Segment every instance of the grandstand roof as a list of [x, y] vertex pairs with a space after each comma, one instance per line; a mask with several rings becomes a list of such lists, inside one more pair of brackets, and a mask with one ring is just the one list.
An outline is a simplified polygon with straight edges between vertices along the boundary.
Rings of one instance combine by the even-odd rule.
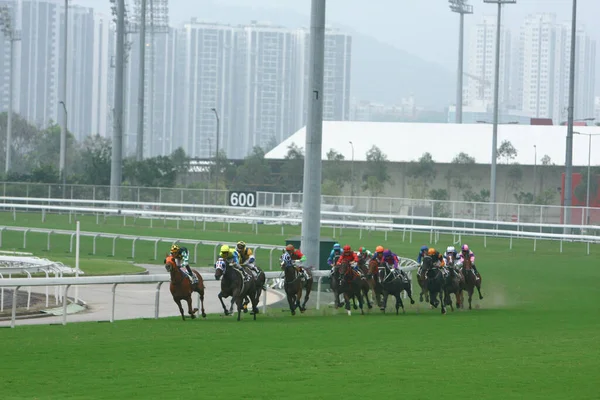
[[[355, 161], [366, 161], [366, 152], [374, 145], [378, 146], [392, 162], [405, 162], [416, 161], [425, 152], [430, 152], [435, 162], [449, 164], [458, 153], [464, 152], [475, 158], [477, 163], [486, 164], [491, 163], [492, 133], [492, 124], [407, 123], [324, 121], [323, 128], [322, 160], [326, 160], [326, 154], [332, 148], [344, 155], [346, 160], [352, 160], [352, 147], [348, 142], [353, 141]], [[510, 141], [519, 153], [514, 161], [526, 165], [534, 165], [534, 145], [537, 146], [537, 164], [545, 154], [551, 157], [553, 163], [560, 165], [565, 163], [566, 136], [567, 126], [538, 126], [509, 124], [498, 126], [498, 146], [505, 140]], [[305, 126], [265, 155], [269, 159], [283, 159], [287, 153], [289, 145], [293, 143], [304, 149], [306, 131]], [[588, 136], [574, 135], [573, 152], [573, 165], [583, 166], [588, 164]], [[596, 140], [592, 139], [592, 165], [600, 165], [600, 135]], [[600, 134], [600, 127], [592, 126], [576, 126], [575, 132]]]

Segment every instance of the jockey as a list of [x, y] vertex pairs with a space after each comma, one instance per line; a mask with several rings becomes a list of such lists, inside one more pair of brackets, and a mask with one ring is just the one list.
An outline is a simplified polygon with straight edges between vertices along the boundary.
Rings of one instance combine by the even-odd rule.
[[448, 266], [450, 259], [451, 256], [455, 264], [457, 262], [458, 256], [457, 252], [454, 246], [448, 246], [445, 253], [443, 255], [446, 262], [446, 266], [447, 264]]
[[428, 254], [428, 246], [424, 245], [422, 246], [421, 246], [419, 254], [417, 260], [416, 260], [418, 264], [422, 264], [422, 258], [426, 255]]
[[252, 250], [246, 247], [246, 243], [243, 241], [239, 241], [236, 246], [236, 249], [239, 256], [239, 260], [242, 267], [246, 266], [251, 270], [255, 278], [257, 278], [260, 272], [258, 268], [255, 265], [255, 257]]
[[384, 262], [388, 264], [388, 266], [391, 266], [391, 269], [395, 276], [400, 275], [406, 280], [407, 278], [406, 274], [401, 270], [399, 268], [399, 260], [397, 255], [387, 248], [383, 253], [382, 256], [382, 262]]
[[334, 265], [337, 257], [338, 259], [341, 255], [341, 251], [342, 253], [341, 247], [339, 243], [335, 243], [332, 249], [328, 258], [327, 262], [331, 267], [331, 273], [333, 273]]
[[174, 243], [171, 247], [170, 252], [171, 256], [173, 256], [176, 262], [177, 267], [180, 268], [185, 267], [188, 275], [193, 285], [197, 283], [198, 279], [192, 271], [189, 265], [189, 250], [185, 247], [181, 247]]
[[376, 247], [375, 252], [374, 254], [373, 252], [372, 259], [375, 260], [376, 260], [381, 263], [382, 261], [382, 255], [384, 251], [384, 250], [383, 246], [380, 245]]
[[303, 267], [303, 263], [306, 261], [306, 257], [300, 250], [295, 248], [292, 244], [288, 244], [285, 249], [284, 253], [285, 252], [290, 255], [293, 262], [296, 267], [303, 275], [305, 279], [309, 279], [308, 275]]
[[360, 274], [360, 271], [358, 267], [358, 255], [352, 251], [351, 246], [347, 245], [346, 244], [343, 248], [343, 252], [341, 256], [338, 260], [336, 265], [341, 265], [343, 261], [349, 262], [352, 266], [353, 269]]
[[243, 274], [245, 280], [248, 280], [249, 276], [245, 270], [239, 264], [239, 255], [236, 250], [231, 248], [227, 245], [222, 245], [220, 249], [220, 259], [224, 260], [229, 265], [233, 264], [233, 267], [241, 271]]
[[371, 252], [365, 247], [360, 247], [357, 253], [357, 255], [360, 263], [362, 261], [366, 263], [367, 263], [367, 259], [368, 261], [373, 256]]
[[441, 270], [445, 278], [449, 273], [449, 272], [446, 267], [445, 260], [442, 254], [441, 254], [434, 248], [429, 248], [427, 252], [427, 255], [432, 257], [433, 261], [433, 265]]
[[459, 267], [463, 265], [464, 260], [465, 260], [468, 256], [471, 262], [472, 266], [472, 267], [477, 277], [480, 277], [475, 265], [475, 257], [474, 253], [470, 250], [468, 245], [467, 244], [463, 244], [461, 249], [461, 253], [458, 255], [458, 259], [456, 265]]

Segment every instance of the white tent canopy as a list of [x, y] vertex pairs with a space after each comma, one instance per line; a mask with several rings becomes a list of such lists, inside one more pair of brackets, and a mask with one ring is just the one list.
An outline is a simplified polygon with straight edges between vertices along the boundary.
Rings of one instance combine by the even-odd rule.
[[[331, 148], [343, 154], [346, 160], [352, 160], [352, 141], [354, 148], [354, 161], [366, 161], [366, 152], [374, 145], [379, 147], [391, 162], [405, 162], [416, 161], [425, 152], [431, 153], [434, 161], [440, 163], [450, 163], [458, 153], [463, 152], [475, 158], [477, 163], [486, 164], [491, 163], [492, 133], [492, 124], [401, 123], [350, 122], [324, 121], [323, 126], [323, 136], [322, 159], [327, 160], [326, 154]], [[510, 141], [518, 153], [514, 161], [526, 165], [534, 165], [534, 146], [537, 146], [537, 162], [539, 166], [543, 156], [548, 155], [555, 164], [560, 165], [565, 163], [566, 136], [567, 126], [500, 125], [498, 129], [498, 146], [505, 140]], [[306, 129], [305, 126], [265, 155], [269, 159], [283, 159], [292, 143], [304, 149]], [[573, 152], [573, 165], [586, 166], [588, 162], [588, 136], [574, 135]], [[575, 132], [598, 134], [596, 138], [592, 137], [592, 165], [600, 165], [600, 127], [590, 126], [575, 126]]]

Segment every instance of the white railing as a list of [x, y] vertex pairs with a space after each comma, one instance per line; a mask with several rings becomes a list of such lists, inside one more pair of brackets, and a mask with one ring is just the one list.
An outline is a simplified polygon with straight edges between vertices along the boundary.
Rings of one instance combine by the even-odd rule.
[[[488, 219], [491, 203], [451, 200], [413, 199], [405, 198], [357, 196], [322, 196], [322, 209], [334, 208], [371, 213], [392, 213], [397, 210], [407, 214], [435, 217], [443, 216], [467, 219]], [[572, 211], [574, 215], [573, 220], [582, 225], [587, 225], [592, 221], [600, 221], [600, 212], [597, 208], [573, 207], [568, 208], [558, 205], [540, 205], [509, 203], [495, 203], [496, 215], [494, 220], [499, 221], [516, 220], [526, 222], [539, 221], [543, 223], [559, 223], [563, 212]], [[138, 201], [176, 202], [194, 204], [208, 204], [227, 205], [227, 190], [173, 188], [159, 188], [122, 186], [120, 191], [123, 200]], [[3, 196], [60, 198], [98, 200], [108, 200], [110, 191], [110, 186], [74, 185], [66, 185], [52, 184], [3, 182], [0, 192]], [[280, 207], [300, 205], [302, 201], [302, 193], [267, 192], [257, 191], [257, 205], [264, 207]]]
[[[66, 326], [67, 320], [67, 315], [68, 293], [70, 286], [91, 285], [99, 285], [108, 284], [112, 285], [111, 315], [110, 322], [114, 322], [115, 308], [116, 287], [120, 284], [145, 284], [156, 283], [155, 296], [154, 318], [158, 319], [159, 314], [160, 294], [161, 285], [166, 282], [170, 282], [170, 275], [166, 274], [158, 274], [156, 275], [132, 275], [110, 276], [63, 278], [21, 278], [6, 280], [0, 280], [0, 288], [13, 288], [13, 298], [11, 316], [11, 328], [15, 328], [17, 303], [17, 295], [20, 287], [43, 286], [64, 286], [62, 301], [63, 312], [62, 313], [62, 324]], [[320, 304], [323, 278], [329, 276], [330, 272], [316, 270], [311, 273], [317, 280], [316, 309], [320, 310]], [[408, 272], [417, 269], [417, 263], [413, 260], [402, 258], [400, 269]], [[281, 277], [282, 272], [265, 272], [266, 279], [277, 279]], [[262, 300], [263, 312], [267, 312], [267, 291], [263, 291], [263, 298]], [[203, 273], [202, 276], [204, 281], [215, 281], [214, 275]]]
[[[398, 230], [411, 233], [414, 231], [429, 232], [433, 240], [435, 233], [467, 234], [538, 239], [581, 241], [591, 243], [600, 242], [600, 236], [582, 234], [586, 232], [600, 230], [600, 226], [569, 225], [559, 224], [540, 224], [513, 222], [492, 222], [485, 220], [469, 220], [445, 218], [355, 213], [357, 214], [332, 211], [323, 211], [321, 215], [331, 215], [342, 219], [322, 219], [320, 224], [331, 227], [359, 229], [361, 239], [363, 230], [381, 230], [385, 231]], [[148, 210], [138, 209], [155, 203], [134, 203], [102, 201], [108, 205], [128, 205], [137, 207], [131, 208], [82, 207], [13, 203], [1, 204], [0, 208], [11, 209], [15, 220], [17, 209], [42, 211], [42, 216], [48, 210], [75, 213], [89, 213], [99, 215], [110, 215], [153, 218], [169, 218], [178, 220], [217, 221], [230, 224], [243, 222], [253, 224], [255, 232], [258, 233], [259, 225], [263, 223], [277, 224], [282, 227], [286, 224], [301, 224], [301, 210], [279, 209], [263, 209], [253, 210], [274, 214], [279, 213], [285, 215], [269, 216], [239, 215], [174, 211]], [[562, 232], [566, 227], [580, 234], [550, 233], [543, 229], [554, 229]], [[224, 206], [201, 206], [205, 208], [217, 208], [224, 212], [237, 208]], [[181, 209], [197, 207], [192, 205], [173, 204]], [[403, 219], [411, 223], [390, 223], [395, 219]], [[523, 228], [537, 228], [540, 232], [527, 231]], [[47, 201], [47, 199], [28, 199], [32, 201]], [[428, 224], [415, 224], [415, 221], [430, 223]], [[77, 200], [78, 203], [91, 201], [87, 200]], [[355, 217], [358, 221], [346, 220]]]

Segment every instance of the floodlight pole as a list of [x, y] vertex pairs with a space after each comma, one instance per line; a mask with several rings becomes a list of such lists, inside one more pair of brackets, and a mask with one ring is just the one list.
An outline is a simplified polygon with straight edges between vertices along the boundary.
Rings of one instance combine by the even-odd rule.
[[308, 116], [306, 130], [305, 152], [303, 186], [301, 245], [303, 251], [307, 258], [306, 266], [319, 268], [319, 263], [321, 196], [322, 160], [322, 144], [324, 63], [326, 0], [312, 0], [311, 7], [311, 14], [309, 78], [308, 86], [309, 94], [307, 101]]
[[[572, 163], [573, 143], [574, 109], [575, 64], [576, 38], [577, 0], [573, 0], [572, 7], [571, 41], [570, 58], [569, 83], [569, 94], [568, 117], [566, 144], [565, 171], [564, 200], [564, 221], [565, 225], [569, 225], [571, 221], [572, 189]], [[564, 232], [566, 234], [570, 233], [570, 228], [565, 227]]]
[[123, 97], [124, 67], [125, 45], [124, 41], [125, 35], [125, 0], [116, 0], [117, 4], [117, 20], [116, 43], [116, 55], [115, 88], [114, 119], [112, 149], [110, 189], [110, 200], [115, 201], [120, 200], [120, 188], [122, 177], [122, 152], [123, 130]]
[[496, 187], [497, 151], [497, 139], [498, 131], [499, 109], [499, 89], [500, 67], [501, 24], [501, 17], [502, 5], [507, 4], [515, 4], [517, 0], [484, 0], [484, 3], [492, 3], [498, 5], [497, 17], [496, 46], [495, 57], [496, 55], [495, 64], [494, 102], [492, 150], [491, 171], [490, 204], [489, 215], [490, 221], [496, 218]]
[[463, 77], [464, 55], [464, 14], [473, 14], [473, 7], [467, 4], [469, 0], [449, 0], [451, 12], [459, 13], [460, 17], [459, 38], [459, 48], [458, 63], [457, 82], [456, 105], [456, 111], [455, 120], [457, 124], [462, 124], [463, 98]]
[[139, 41], [140, 39], [139, 47], [140, 57], [139, 61], [138, 84], [138, 110], [137, 133], [136, 160], [141, 162], [143, 159], [144, 127], [144, 113], [145, 91], [145, 70], [146, 26], [146, 16], [147, 0], [141, 0]]

